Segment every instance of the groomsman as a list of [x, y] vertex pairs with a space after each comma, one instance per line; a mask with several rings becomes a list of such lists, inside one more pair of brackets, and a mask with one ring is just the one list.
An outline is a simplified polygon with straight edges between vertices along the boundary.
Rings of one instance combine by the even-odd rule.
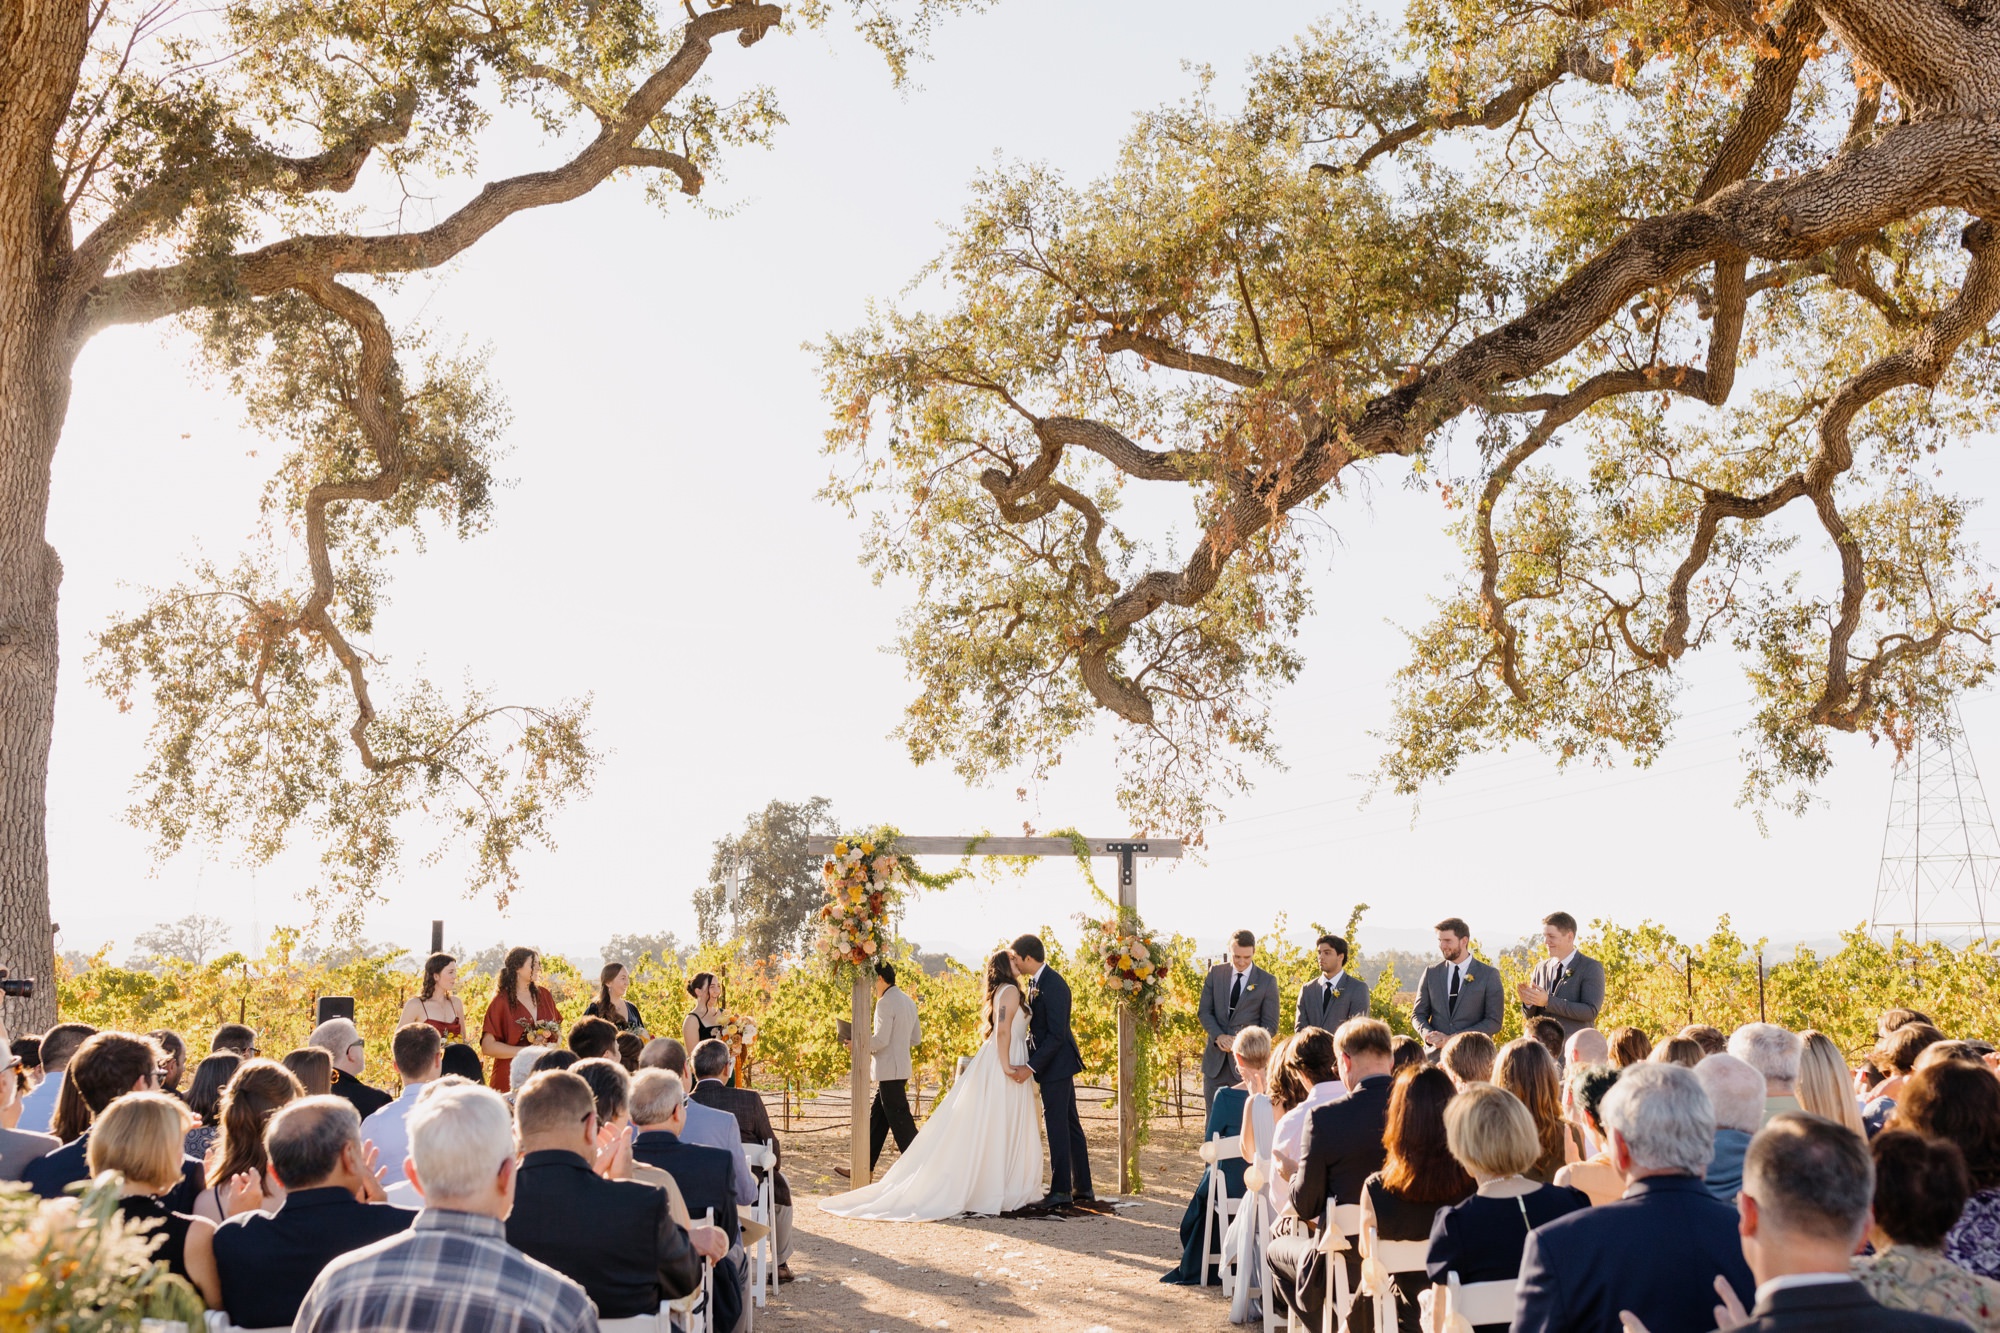
[[1474, 1031], [1497, 1037], [1503, 1023], [1505, 999], [1498, 969], [1471, 956], [1469, 928], [1462, 919], [1450, 916], [1435, 926], [1442, 961], [1425, 970], [1413, 1014], [1414, 1022], [1426, 1045], [1435, 1050], [1459, 1032]]
[[1254, 964], [1255, 936], [1250, 930], [1240, 930], [1232, 936], [1229, 959], [1208, 972], [1199, 1004], [1198, 1017], [1209, 1038], [1202, 1064], [1205, 1109], [1219, 1088], [1236, 1085], [1241, 1079], [1230, 1052], [1235, 1034], [1253, 1025], [1274, 1033], [1278, 1030], [1279, 1006], [1275, 976]]
[[1334, 1033], [1347, 1018], [1369, 1016], [1370, 991], [1366, 979], [1345, 973], [1344, 969], [1348, 954], [1348, 943], [1339, 936], [1329, 934], [1318, 937], [1317, 948], [1321, 976], [1306, 983], [1299, 992], [1295, 1012], [1295, 1030], [1316, 1026]]
[[1548, 957], [1538, 964], [1529, 981], [1516, 987], [1527, 1018], [1546, 1016], [1560, 1023], [1566, 1042], [1573, 1033], [1593, 1025], [1605, 997], [1605, 973], [1601, 962], [1581, 954], [1576, 947], [1577, 923], [1572, 915], [1558, 910], [1543, 919], [1545, 945]]

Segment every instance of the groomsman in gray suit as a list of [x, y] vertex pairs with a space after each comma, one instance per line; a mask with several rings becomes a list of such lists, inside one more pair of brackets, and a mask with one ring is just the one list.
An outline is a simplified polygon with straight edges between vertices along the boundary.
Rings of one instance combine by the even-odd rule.
[[1344, 972], [1349, 946], [1342, 937], [1330, 934], [1319, 937], [1317, 947], [1321, 976], [1306, 983], [1298, 995], [1295, 1014], [1295, 1029], [1318, 1027], [1333, 1033], [1349, 1018], [1369, 1016], [1370, 990], [1364, 978]]
[[1554, 1019], [1562, 1026], [1565, 1041], [1579, 1029], [1593, 1026], [1605, 997], [1605, 974], [1601, 962], [1581, 954], [1576, 947], [1577, 923], [1572, 915], [1558, 910], [1543, 919], [1545, 945], [1548, 956], [1538, 964], [1529, 981], [1516, 987], [1527, 1018], [1546, 1016]]
[[1232, 936], [1229, 961], [1209, 970], [1198, 1007], [1198, 1017], [1209, 1038], [1202, 1063], [1205, 1110], [1212, 1101], [1217, 1089], [1238, 1083], [1241, 1077], [1230, 1054], [1234, 1035], [1247, 1027], [1258, 1026], [1274, 1034], [1278, 1031], [1279, 1005], [1275, 976], [1253, 964], [1255, 937], [1250, 930], [1240, 930]]
[[1471, 953], [1469, 927], [1461, 918], [1451, 917], [1436, 924], [1437, 942], [1443, 961], [1428, 968], [1424, 974], [1413, 1013], [1414, 1022], [1426, 1045], [1435, 1051], [1460, 1032], [1477, 1031], [1496, 1037], [1503, 1025], [1505, 998], [1498, 968], [1475, 959]]

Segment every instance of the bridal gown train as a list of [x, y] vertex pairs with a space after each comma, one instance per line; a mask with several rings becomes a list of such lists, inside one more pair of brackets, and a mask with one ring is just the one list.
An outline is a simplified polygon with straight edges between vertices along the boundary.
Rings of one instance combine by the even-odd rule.
[[[879, 1182], [824, 1200], [821, 1209], [848, 1218], [888, 1221], [942, 1220], [968, 1213], [997, 1214], [1026, 1206], [1041, 1197], [1042, 1147], [1036, 1086], [1032, 1080], [1017, 1083], [1006, 1076], [997, 1054], [998, 1031], [984, 1042], [962, 1074], [921, 1127], [914, 1141]], [[1026, 1012], [1017, 1008], [1007, 1035], [1011, 1065], [1026, 1064]]]

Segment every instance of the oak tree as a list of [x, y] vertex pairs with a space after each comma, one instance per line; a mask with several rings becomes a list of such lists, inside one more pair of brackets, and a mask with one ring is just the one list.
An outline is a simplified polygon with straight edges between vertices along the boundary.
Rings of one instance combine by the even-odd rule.
[[1122, 801], [1144, 825], [1193, 832], [1274, 743], [1268, 704], [1302, 666], [1293, 637], [1309, 608], [1308, 564], [1347, 494], [1368, 478], [1426, 488], [1443, 501], [1466, 554], [1454, 593], [1412, 614], [1381, 773], [1407, 792], [1487, 748], [1530, 742], [1563, 761], [1654, 755], [1670, 738], [1687, 654], [1706, 646], [1740, 654], [1755, 696], [1744, 797], [1759, 807], [1801, 802], [1844, 731], [1896, 740], [1991, 669], [1993, 593], [1937, 450], [1993, 421], [2000, 366], [1988, 327], [2000, 305], [2000, 4], [1981, 0], [1410, 0], [1400, 25], [1344, 14], [1254, 64], [1241, 105], [1219, 106], [1206, 76], [1184, 102], [1144, 115], [1106, 176], [1079, 184], [1034, 164], [987, 173], [929, 277], [947, 296], [884, 309], [822, 348], [835, 410], [831, 496], [866, 519], [865, 559], [915, 590], [899, 645], [921, 688], [902, 730], [915, 759], [947, 758], [974, 780], [1016, 764], [1047, 768], [1103, 712], [1118, 720]]
[[[110, 326], [176, 321], [196, 335], [200, 357], [239, 391], [252, 424], [285, 446], [266, 490], [258, 542], [238, 562], [197, 565], [98, 636], [93, 675], [117, 700], [149, 708], [153, 735], [134, 815], [169, 851], [190, 837], [226, 840], [266, 859], [303, 834], [323, 849], [316, 898], [350, 921], [397, 867], [407, 817], [422, 809], [470, 849], [473, 886], [506, 897], [523, 846], [546, 840], [551, 812], [586, 788], [593, 766], [585, 702], [514, 706], [474, 688], [457, 698], [423, 680], [385, 681], [371, 635], [394, 551], [436, 531], [468, 536], [489, 521], [503, 403], [478, 361], [412, 321], [392, 318], [397, 278], [448, 262], [520, 211], [557, 205], [628, 177], [659, 202], [699, 194], [731, 148], [764, 142], [781, 119], [767, 88], [724, 99], [702, 80], [720, 42], [752, 46], [788, 19], [781, 7], [742, 0], [383, 0], [9, 0], [0, 7], [0, 964], [45, 974], [52, 956], [44, 809], [56, 689], [59, 559], [45, 538], [51, 473], [80, 349]], [[900, 76], [933, 17], [976, 0], [805, 0], [790, 19], [812, 27], [845, 12]], [[525, 119], [545, 134], [546, 166], [502, 179], [479, 174], [480, 150], [500, 128]], [[432, 226], [403, 225], [406, 210], [371, 208], [421, 191], [446, 200]], [[43, 986], [31, 1022], [50, 1018], [55, 990]]]

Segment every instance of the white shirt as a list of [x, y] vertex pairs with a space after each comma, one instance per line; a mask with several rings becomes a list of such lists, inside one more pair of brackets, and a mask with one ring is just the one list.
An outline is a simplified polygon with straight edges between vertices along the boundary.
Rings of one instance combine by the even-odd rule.
[[46, 1134], [52, 1132], [53, 1120], [65, 1074], [59, 1071], [48, 1075], [43, 1083], [21, 1099], [21, 1114], [16, 1128], [21, 1131]]
[[423, 1083], [407, 1083], [397, 1098], [369, 1115], [362, 1122], [361, 1133], [364, 1143], [373, 1143], [378, 1150], [378, 1166], [387, 1168], [389, 1182], [406, 1181], [404, 1165], [409, 1153], [408, 1115], [427, 1084]]
[[1044, 962], [1038, 966], [1033, 974], [1027, 978], [1027, 986], [1032, 989], [1039, 987], [1039, 980], [1044, 971], [1046, 971], [1046, 963]]
[[1322, 976], [1321, 983], [1329, 993], [1339, 985], [1344, 976], [1344, 968], [1330, 977]]
[[1573, 948], [1569, 954], [1555, 960], [1560, 971], [1567, 972], [1570, 968], [1577, 954], [1577, 950]]
[[1295, 1170], [1300, 1160], [1304, 1132], [1312, 1113], [1317, 1107], [1345, 1099], [1349, 1094], [1343, 1083], [1336, 1079], [1314, 1085], [1306, 1101], [1288, 1111], [1278, 1122], [1273, 1137], [1272, 1154], [1288, 1164], [1288, 1171]]
[[1791, 1289], [1851, 1282], [1857, 1280], [1848, 1272], [1810, 1272], [1784, 1275], [1770, 1279], [1756, 1287], [1753, 1299], [1753, 1306], [1762, 1303], [1768, 1296], [1781, 1291]]

